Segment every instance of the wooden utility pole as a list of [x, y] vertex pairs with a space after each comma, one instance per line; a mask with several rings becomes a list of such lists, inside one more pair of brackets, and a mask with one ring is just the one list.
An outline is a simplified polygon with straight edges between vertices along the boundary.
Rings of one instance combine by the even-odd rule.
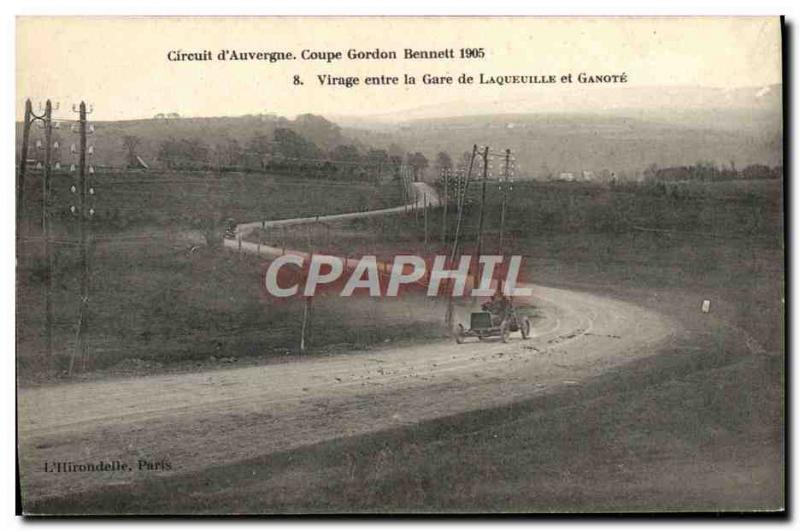
[[24, 220], [24, 197], [25, 177], [28, 157], [30, 129], [32, 124], [32, 107], [31, 100], [27, 98], [25, 105], [21, 151], [19, 159], [19, 163], [16, 204], [16, 237], [18, 246], [21, 233], [22, 224]]
[[52, 136], [52, 102], [48, 99], [45, 106], [44, 122], [45, 130], [45, 147], [43, 176], [42, 207], [42, 221], [45, 259], [47, 260], [47, 282], [45, 286], [45, 300], [46, 328], [45, 333], [47, 357], [51, 360], [53, 337], [53, 292], [53, 254], [51, 244], [52, 236], [50, 214], [51, 164]]
[[489, 147], [485, 146], [483, 154], [484, 164], [483, 173], [481, 199], [479, 214], [479, 219], [476, 254], [479, 258], [482, 251], [483, 236], [484, 215], [486, 196], [488, 172], [489, 151]]
[[401, 185], [401, 189], [404, 207], [404, 211], [407, 215], [408, 211], [408, 202], [409, 204], [408, 196], [408, 192], [406, 180], [406, 166], [403, 164], [401, 164], [399, 174], [399, 178]]
[[[309, 316], [312, 297], [310, 296], [304, 296], [303, 316], [301, 325], [300, 352], [305, 354], [306, 348], [306, 334], [309, 327]], [[309, 258], [309, 268], [313, 257], [314, 251], [312, 243], [310, 224], [307, 224], [307, 236], [309, 252], [308, 254]]]
[[409, 176], [409, 192], [413, 197], [413, 208], [415, 220], [415, 228], [419, 229], [419, 198], [417, 194], [417, 190], [412, 183], [417, 181], [416, 179], [412, 180], [411, 176]]
[[23, 220], [25, 178], [27, 166], [30, 136], [30, 129], [35, 120], [41, 120], [44, 126], [44, 133], [45, 137], [43, 146], [44, 152], [42, 187], [42, 211], [41, 215], [43, 250], [47, 266], [47, 279], [44, 286], [45, 312], [45, 332], [46, 354], [49, 360], [52, 355], [53, 304], [54, 268], [54, 258], [52, 250], [52, 240], [50, 211], [51, 203], [50, 199], [52, 162], [52, 133], [53, 125], [52, 116], [53, 106], [50, 100], [47, 100], [43, 114], [37, 115], [33, 113], [31, 102], [28, 98], [25, 103], [22, 146], [18, 179], [16, 220], [17, 224], [17, 243], [19, 244], [20, 233]]
[[451, 262], [455, 260], [456, 255], [459, 243], [460, 231], [462, 223], [464, 205], [468, 187], [472, 172], [475, 158], [477, 154], [477, 145], [473, 145], [472, 155], [471, 156], [467, 174], [465, 177], [463, 189], [460, 194], [461, 196], [458, 200], [458, 210], [456, 228], [452, 250], [450, 257]]
[[310, 301], [311, 297], [306, 296], [304, 298], [303, 315], [301, 327], [300, 348], [300, 353], [305, 353], [306, 348], [305, 341], [307, 323], [309, 315], [310, 305]]
[[[463, 190], [457, 198], [457, 203], [458, 209], [456, 226], [453, 243], [452, 251], [450, 257], [450, 263], [454, 263], [459, 244], [460, 232], [462, 223], [464, 202], [469, 181], [473, 168], [475, 158], [477, 154], [477, 145], [473, 145], [468, 171], [465, 177]], [[454, 312], [452, 286], [448, 295], [448, 303], [445, 317], [445, 321], [448, 328], [452, 328]]]
[[81, 254], [81, 288], [79, 318], [77, 333], [77, 343], [75, 351], [70, 360], [68, 374], [72, 373], [76, 356], [81, 358], [84, 368], [87, 355], [87, 347], [86, 336], [88, 328], [89, 279], [90, 275], [88, 221], [93, 211], [88, 204], [89, 186], [86, 169], [87, 143], [87, 111], [85, 102], [81, 102], [79, 108], [79, 141], [78, 190], [79, 202], [77, 210], [79, 225], [79, 234]]
[[444, 187], [443, 210], [442, 223], [441, 240], [442, 246], [446, 245], [447, 227], [448, 199], [448, 193], [450, 174], [450, 170], [446, 168], [443, 169]]
[[510, 185], [510, 164], [511, 150], [506, 148], [505, 156], [504, 175], [504, 179], [501, 184], [502, 188], [502, 200], [501, 207], [500, 226], [498, 246], [498, 254], [502, 256], [504, 253], [503, 243], [504, 235], [504, 229], [506, 210], [506, 206]]
[[427, 194], [423, 194], [423, 206], [424, 228], [424, 243], [426, 252], [428, 248], [428, 209]]

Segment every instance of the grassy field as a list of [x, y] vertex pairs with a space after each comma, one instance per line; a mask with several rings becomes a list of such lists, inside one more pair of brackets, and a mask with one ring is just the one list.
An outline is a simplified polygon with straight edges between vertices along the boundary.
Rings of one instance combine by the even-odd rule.
[[[400, 202], [400, 189], [392, 183], [378, 186], [291, 180], [253, 174], [213, 176], [147, 175], [134, 174], [97, 176], [96, 215], [92, 222], [92, 233], [96, 240], [93, 250], [88, 329], [89, 359], [78, 361], [79, 372], [133, 364], [156, 367], [213, 357], [237, 358], [271, 356], [297, 350], [302, 303], [293, 302], [277, 307], [266, 304], [260, 291], [263, 263], [226, 250], [206, 247], [206, 233], [212, 231], [220, 240], [225, 218], [247, 220], [354, 211], [388, 206]], [[17, 301], [17, 356], [20, 381], [37, 381], [62, 375], [75, 348], [80, 288], [80, 267], [75, 220], [69, 213], [70, 193], [66, 183], [54, 181], [54, 235], [58, 242], [53, 280], [54, 328], [54, 357], [45, 356], [44, 329], [44, 291], [47, 284], [47, 266], [43, 256], [38, 223], [41, 207], [33, 198], [41, 197], [33, 185], [28, 191], [27, 217], [22, 224], [22, 244], [19, 254]], [[352, 329], [320, 326], [316, 329], [330, 332], [313, 338], [314, 344], [344, 343], [363, 345], [386, 339], [386, 333], [372, 325], [372, 332], [362, 325]], [[329, 313], [323, 300], [314, 307], [315, 317], [323, 323]], [[388, 335], [402, 333], [402, 325]]]
[[[337, 441], [241, 465], [263, 477], [232, 495], [206, 490], [208, 506], [245, 511], [511, 511], [730, 510], [777, 509], [784, 506], [784, 257], [782, 243], [782, 192], [779, 183], [719, 183], [668, 188], [614, 189], [571, 184], [535, 185], [513, 196], [511, 249], [527, 256], [528, 278], [538, 283], [596, 292], [632, 301], [679, 320], [686, 334], [649, 358], [577, 388], [513, 406], [471, 413], [385, 434]], [[384, 234], [396, 234], [396, 247], [405, 247], [419, 227], [412, 216], [401, 217]], [[207, 481], [217, 473], [236, 478], [236, 466], [208, 473]], [[474, 209], [466, 224], [469, 241], [477, 224]], [[703, 299], [711, 300], [711, 313], [704, 317], [698, 310]], [[311, 487], [297, 483], [314, 469], [314, 481]], [[488, 219], [489, 231], [498, 230], [496, 214]]]
[[[556, 228], [519, 222], [513, 247], [526, 253], [533, 282], [596, 292], [634, 302], [678, 320], [684, 334], [652, 355], [618, 370], [545, 396], [499, 408], [476, 411], [377, 434], [340, 439], [169, 479], [148, 480], [137, 485], [59, 501], [48, 510], [103, 510], [113, 503], [115, 510], [138, 512], [389, 512], [667, 511], [774, 510], [785, 506], [784, 477], [785, 382], [783, 332], [783, 252], [780, 239], [781, 189], [773, 182], [744, 199], [737, 191], [731, 199], [708, 188], [680, 201], [655, 191], [544, 187], [514, 198], [520, 216], [549, 217]], [[391, 218], [353, 221], [332, 229], [332, 250], [375, 251], [377, 238], [363, 235], [382, 234], [385, 254], [418, 240], [420, 225], [411, 214]], [[612, 204], [646, 227], [682, 232], [649, 232], [603, 221], [615, 212], [593, 204]], [[572, 231], [564, 229], [578, 211], [585, 222]], [[713, 301], [709, 315], [699, 313], [700, 302], [706, 298]], [[474, 229], [475, 217], [469, 217], [468, 232]], [[762, 212], [757, 220], [746, 214]]]
[[[331, 181], [252, 173], [175, 172], [158, 171], [154, 172], [118, 172], [93, 175], [90, 181], [95, 193], [90, 199], [95, 212], [93, 229], [101, 234], [138, 227], [203, 228], [209, 219], [233, 219], [238, 222], [259, 219], [279, 219], [288, 217], [318, 215], [391, 206], [401, 203], [401, 189], [397, 183], [387, 182], [378, 185], [361, 182]], [[76, 204], [77, 196], [69, 189], [78, 182], [73, 174], [56, 173], [52, 183], [52, 211], [58, 229], [67, 232], [76, 224], [69, 207]], [[34, 228], [41, 218], [41, 179], [34, 175], [25, 186], [27, 222], [23, 229]]]
[[[775, 181], [744, 182], [675, 184], [663, 187], [642, 185], [615, 187], [576, 183], [518, 183], [509, 201], [503, 252], [522, 255], [526, 264], [525, 278], [529, 281], [598, 289], [685, 290], [696, 294], [698, 308], [703, 299], [711, 299], [715, 312], [721, 312], [729, 322], [748, 331], [772, 352], [782, 348], [784, 265], [781, 182]], [[451, 244], [441, 245], [442, 208], [428, 212], [428, 246], [424, 245], [425, 224], [423, 212], [356, 220], [312, 228], [310, 233], [318, 251], [351, 256], [376, 253], [387, 258], [400, 251], [426, 254], [449, 253]], [[500, 195], [496, 188], [488, 188], [485, 222], [484, 253], [499, 252]], [[463, 254], [475, 251], [479, 213], [474, 203], [466, 210], [461, 232]], [[308, 230], [288, 232], [289, 246], [303, 249], [307, 246]], [[448, 237], [454, 232], [455, 215], [451, 207], [447, 221]], [[268, 233], [262, 240], [280, 244], [282, 236]]]
[[[477, 411], [381, 433], [336, 440], [183, 476], [155, 480], [48, 503], [48, 510], [75, 512], [113, 507], [116, 512], [291, 512], [654, 511], [779, 509], [785, 505], [784, 478], [784, 253], [782, 245], [782, 189], [778, 182], [687, 187], [679, 192], [653, 187], [613, 188], [571, 184], [530, 184], [514, 195], [509, 216], [512, 238], [508, 249], [526, 255], [528, 279], [543, 284], [590, 291], [628, 300], [672, 317], [681, 324], [684, 334], [646, 358], [616, 371], [535, 399], [495, 409]], [[424, 219], [411, 213], [312, 228], [311, 237], [330, 252], [349, 253], [423, 251]], [[496, 195], [492, 194], [487, 225], [490, 234], [498, 231]], [[474, 238], [478, 212], [469, 210], [465, 231], [468, 242]], [[301, 248], [309, 232], [288, 233], [289, 244]], [[436, 251], [440, 235], [431, 224], [429, 251]], [[705, 316], [698, 310], [703, 299], [711, 300], [711, 312]], [[224, 284], [226, 294], [237, 288]]]

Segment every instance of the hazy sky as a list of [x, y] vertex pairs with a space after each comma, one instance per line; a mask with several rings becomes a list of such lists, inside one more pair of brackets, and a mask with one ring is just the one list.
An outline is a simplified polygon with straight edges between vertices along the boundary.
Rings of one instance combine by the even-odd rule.
[[[366, 116], [441, 105], [480, 106], [481, 102], [557, 100], [560, 92], [597, 97], [605, 87], [587, 84], [523, 85], [512, 86], [422, 85], [421, 75], [497, 74], [562, 75], [572, 73], [627, 74], [629, 87], [662, 86], [757, 87], [781, 82], [780, 27], [779, 18], [613, 18], [591, 19], [533, 18], [245, 18], [22, 18], [17, 21], [17, 114], [21, 117], [25, 96], [36, 102], [48, 97], [61, 103], [61, 114], [68, 114], [72, 103], [84, 99], [95, 107], [94, 120], [148, 118], [159, 112], [176, 112], [184, 116], [214, 116], [269, 112], [290, 116], [308, 111], [316, 114]], [[352, 61], [218, 62], [169, 62], [166, 55], [172, 50], [193, 51], [210, 50], [214, 57], [222, 49], [245, 51], [325, 51], [372, 50], [396, 50], [397, 61]], [[316, 76], [326, 74], [359, 76], [374, 75], [417, 75], [417, 86], [347, 87], [319, 86]], [[403, 49], [430, 50], [472, 48], [484, 47], [485, 59], [403, 60]], [[293, 75], [300, 75], [305, 85], [293, 86]]]

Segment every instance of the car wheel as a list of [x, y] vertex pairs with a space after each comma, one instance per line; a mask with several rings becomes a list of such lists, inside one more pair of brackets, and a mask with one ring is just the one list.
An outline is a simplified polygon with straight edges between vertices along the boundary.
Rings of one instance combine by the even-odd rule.
[[455, 339], [457, 344], [462, 344], [464, 340], [464, 329], [463, 325], [459, 324], [455, 332]]
[[520, 329], [521, 329], [521, 334], [523, 339], [527, 339], [530, 337], [530, 333], [531, 327], [529, 319], [527, 317], [523, 317], [523, 318]]

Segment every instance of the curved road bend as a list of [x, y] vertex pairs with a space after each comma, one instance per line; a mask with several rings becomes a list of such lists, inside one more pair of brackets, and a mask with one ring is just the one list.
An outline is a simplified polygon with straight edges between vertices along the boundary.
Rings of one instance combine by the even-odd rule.
[[[535, 286], [533, 300], [544, 316], [527, 342], [515, 336], [509, 344], [493, 341], [459, 345], [447, 340], [419, 346], [391, 347], [295, 362], [222, 370], [74, 383], [18, 389], [21, 474], [25, 501], [127, 483], [160, 474], [186, 473], [338, 437], [376, 431], [472, 409], [490, 407], [534, 396], [567, 385], [579, 385], [582, 380], [648, 355], [675, 330], [671, 320], [632, 304], [583, 292]], [[79, 463], [120, 460], [136, 468], [139, 460], [154, 462], [168, 458], [173, 470], [162, 472], [47, 473], [44, 462], [70, 461]], [[323, 218], [329, 220], [403, 211], [405, 206], [381, 211], [337, 215]], [[310, 222], [318, 218], [271, 221], [268, 225]], [[262, 224], [258, 223], [237, 226], [240, 235]], [[281, 250], [262, 246], [259, 251], [265, 256]], [[245, 252], [255, 252], [255, 248], [242, 241]], [[432, 192], [424, 184], [417, 189]]]

